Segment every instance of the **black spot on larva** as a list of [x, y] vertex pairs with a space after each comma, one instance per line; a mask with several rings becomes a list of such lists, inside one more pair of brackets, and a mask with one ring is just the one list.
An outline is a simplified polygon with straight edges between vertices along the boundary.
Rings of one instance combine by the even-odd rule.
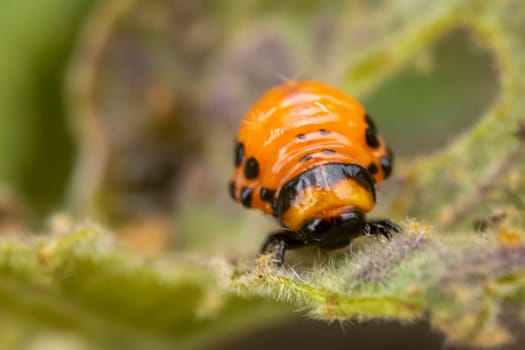
[[373, 148], [375, 148], [379, 147], [379, 143], [375, 129], [369, 126], [366, 130], [365, 135], [367, 145]]
[[303, 133], [299, 133], [301, 134], [298, 134], [297, 133], [296, 138], [302, 140], [306, 139], [306, 135]]
[[253, 157], [251, 157], [247, 159], [244, 170], [244, 174], [247, 179], [254, 179], [258, 177], [259, 173], [259, 164], [257, 160]]
[[325, 154], [335, 154], [336, 152], [335, 150], [329, 149], [326, 149], [322, 150], [322, 153]]
[[392, 171], [392, 160], [391, 156], [385, 156], [380, 159], [380, 164], [384, 172], [385, 176], [385, 178], [389, 177]]
[[272, 200], [272, 216], [278, 218], [280, 214], [279, 210], [281, 209], [281, 202], [278, 197], [277, 199]]
[[320, 133], [326, 135], [324, 134], [328, 134], [331, 132], [328, 130], [323, 128], [319, 130]]
[[234, 156], [235, 162], [235, 166], [237, 167], [241, 165], [244, 160], [245, 156], [245, 152], [243, 143], [237, 142], [235, 146]]
[[307, 154], [303, 156], [299, 161], [300, 162], [304, 162], [308, 161], [312, 159], [312, 155], [311, 154]]
[[264, 187], [261, 187], [260, 192], [260, 197], [261, 201], [267, 202], [271, 202], [273, 199], [276, 191], [275, 190], [271, 190]]
[[367, 168], [371, 175], [373, 175], [377, 173], [379, 169], [378, 168], [375, 162], [371, 162], [368, 166]]
[[248, 208], [252, 207], [251, 206], [253, 193], [253, 189], [248, 187], [243, 187], [240, 194], [240, 197], [242, 205]]
[[235, 187], [235, 183], [232, 181], [230, 181], [228, 186], [229, 190], [229, 193], [232, 199], [236, 200], [235, 191], [236, 190]]
[[374, 129], [372, 130], [377, 131], [375, 124], [371, 118], [369, 114], [365, 114], [365, 120], [369, 128]]

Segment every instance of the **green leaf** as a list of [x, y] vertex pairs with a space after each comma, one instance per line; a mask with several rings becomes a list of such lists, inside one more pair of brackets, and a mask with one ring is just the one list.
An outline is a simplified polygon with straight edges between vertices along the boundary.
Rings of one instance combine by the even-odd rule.
[[[14, 240], [0, 241], [0, 281], [1, 309], [20, 323], [21, 330], [17, 331], [22, 338], [26, 336], [24, 329], [30, 325], [82, 334], [88, 344], [114, 348], [140, 349], [155, 348], [170, 348], [174, 346], [193, 347], [229, 333], [241, 325], [245, 327], [273, 319], [288, 309], [277, 308], [274, 303], [256, 298], [240, 298], [228, 292], [223, 277], [231, 267], [219, 260], [212, 270], [211, 263], [151, 262], [120, 253], [114, 246], [112, 236], [98, 227], [88, 226], [68, 234], [52, 237], [30, 243]], [[250, 318], [251, 313], [257, 313], [257, 318]]]
[[250, 296], [259, 295], [294, 304], [308, 312], [312, 318], [326, 321], [380, 318], [386, 319], [411, 320], [418, 319], [428, 315], [432, 324], [447, 334], [449, 341], [481, 346], [497, 345], [509, 340], [510, 336], [497, 320], [502, 306], [509, 301], [521, 304], [525, 301], [525, 247], [522, 243], [523, 233], [515, 233], [516, 245], [503, 242], [494, 235], [485, 235], [468, 232], [445, 235], [434, 232], [434, 228], [422, 226], [413, 220], [405, 224], [406, 231], [390, 242], [381, 242], [371, 239], [362, 248], [327, 266], [299, 273], [290, 268], [278, 269], [264, 261], [255, 269], [237, 275], [232, 286], [242, 295]]

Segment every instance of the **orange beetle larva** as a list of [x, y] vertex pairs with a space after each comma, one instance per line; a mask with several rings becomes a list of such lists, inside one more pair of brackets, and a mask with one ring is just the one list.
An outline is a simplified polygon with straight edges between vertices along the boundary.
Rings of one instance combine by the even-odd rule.
[[400, 228], [388, 219], [367, 221], [364, 215], [375, 206], [375, 185], [387, 178], [392, 170], [393, 155], [377, 132], [376, 126], [359, 102], [347, 95], [322, 83], [313, 81], [289, 81], [270, 90], [256, 102], [243, 119], [237, 135], [235, 146], [235, 168], [230, 187], [231, 196], [246, 207], [259, 209], [277, 218], [284, 229], [270, 235], [261, 249], [261, 253], [267, 253], [272, 247], [278, 246], [277, 263], [283, 263], [285, 250], [314, 244], [327, 250], [345, 246], [355, 237], [362, 234], [381, 234], [391, 239], [391, 231], [401, 232]]

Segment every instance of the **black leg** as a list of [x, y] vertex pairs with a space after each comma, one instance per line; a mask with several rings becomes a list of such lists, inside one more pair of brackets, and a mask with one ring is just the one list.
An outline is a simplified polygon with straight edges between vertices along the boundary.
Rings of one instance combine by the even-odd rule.
[[295, 232], [286, 230], [283, 230], [269, 235], [263, 244], [260, 250], [260, 254], [267, 254], [275, 252], [275, 262], [277, 266], [281, 266], [283, 264], [285, 252], [288, 249], [293, 249], [304, 246], [308, 243], [297, 237]]
[[391, 231], [397, 232], [398, 233], [402, 231], [401, 227], [400, 227], [389, 219], [377, 219], [375, 220], [371, 220], [366, 223], [363, 227], [365, 234], [372, 235], [376, 235], [380, 234], [389, 240], [393, 239]]
[[282, 266], [284, 259], [285, 251], [289, 249], [293, 249], [310, 245], [315, 245], [323, 249], [335, 249], [343, 247], [349, 243], [352, 239], [364, 233], [366, 235], [382, 235], [391, 241], [392, 237], [392, 232], [401, 232], [402, 230], [399, 226], [388, 219], [379, 219], [366, 221], [363, 213], [356, 211], [343, 214], [338, 218], [318, 219], [314, 219], [306, 223], [299, 232], [290, 231], [285, 229], [269, 235], [261, 247], [260, 254], [275, 254], [275, 265]]

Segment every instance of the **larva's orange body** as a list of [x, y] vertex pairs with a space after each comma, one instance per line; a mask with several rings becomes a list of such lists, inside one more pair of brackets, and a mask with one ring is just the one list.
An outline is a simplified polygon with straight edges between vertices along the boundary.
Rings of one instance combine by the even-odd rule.
[[312, 81], [290, 81], [270, 90], [253, 106], [244, 118], [238, 132], [235, 149], [235, 168], [230, 188], [231, 195], [245, 206], [259, 209], [278, 218], [285, 230], [271, 236], [263, 248], [264, 252], [274, 243], [279, 245], [281, 254], [278, 258], [281, 263], [285, 249], [314, 244], [329, 248], [342, 246], [348, 242], [355, 231], [389, 233], [389, 229], [398, 227], [387, 220], [376, 223], [367, 223], [363, 216], [375, 205], [375, 186], [389, 176], [392, 168], [392, 155], [379, 135], [374, 124], [363, 108], [355, 99], [321, 83]]

